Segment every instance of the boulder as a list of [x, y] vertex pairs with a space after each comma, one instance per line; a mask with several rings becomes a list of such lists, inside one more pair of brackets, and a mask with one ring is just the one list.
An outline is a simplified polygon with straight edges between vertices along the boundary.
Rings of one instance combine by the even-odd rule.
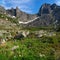
[[22, 33], [19, 33], [15, 35], [14, 38], [15, 39], [21, 39], [25, 36], [22, 35]]
[[6, 14], [6, 11], [4, 7], [0, 6], [0, 14]]
[[51, 13], [51, 9], [50, 4], [46, 4], [46, 3], [42, 5], [40, 9], [38, 14], [41, 15], [46, 14], [50, 14]]

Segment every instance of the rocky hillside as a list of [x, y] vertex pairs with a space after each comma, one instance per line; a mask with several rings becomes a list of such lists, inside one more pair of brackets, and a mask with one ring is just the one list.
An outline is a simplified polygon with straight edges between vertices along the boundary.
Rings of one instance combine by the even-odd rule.
[[4, 7], [0, 6], [0, 14], [6, 14], [6, 11]]
[[34, 27], [42, 27], [45, 26], [43, 27], [47, 26], [50, 27], [48, 26], [56, 28], [58, 26], [59, 28], [60, 22], [60, 6], [55, 5], [57, 4], [51, 4], [53, 5], [47, 4], [46, 3], [42, 5], [37, 15], [37, 17], [40, 17], [38, 18], [32, 22], [28, 23], [27, 26]]
[[2, 38], [2, 41], [4, 39], [5, 40], [9, 38], [12, 38], [19, 29], [17, 25], [17, 23], [18, 23], [16, 18], [12, 18], [7, 16], [8, 15], [2, 14], [0, 14], [0, 43]]
[[[60, 6], [57, 6], [56, 4], [52, 4], [51, 6], [50, 4], [47, 4], [46, 3], [41, 6], [38, 13], [37, 14], [34, 14], [32, 15], [32, 14], [27, 14], [27, 13], [23, 12], [17, 6], [16, 9], [12, 8], [11, 9], [8, 9], [6, 10], [4, 9], [5, 8], [0, 6], [0, 13], [2, 13], [2, 14], [7, 14], [8, 16], [15, 18], [17, 17], [18, 19], [17, 21], [19, 21], [19, 23], [20, 25], [27, 26], [27, 27], [45, 27], [46, 26], [47, 27], [48, 26], [48, 27], [53, 27], [55, 28], [60, 25]], [[38, 16], [39, 18], [37, 18]], [[37, 19], [36, 18], [37, 18]]]
[[20, 18], [18, 20], [22, 21], [26, 21], [34, 19], [36, 16], [37, 15], [31, 15], [21, 11], [20, 10], [17, 6], [16, 9], [13, 8], [6, 10], [6, 13], [12, 16], [14, 16]]

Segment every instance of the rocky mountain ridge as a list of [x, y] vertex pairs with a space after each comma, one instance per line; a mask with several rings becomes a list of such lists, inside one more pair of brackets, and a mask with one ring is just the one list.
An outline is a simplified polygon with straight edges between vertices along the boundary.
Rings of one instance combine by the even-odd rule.
[[17, 6], [16, 9], [12, 8], [10, 10], [6, 10], [6, 13], [12, 16], [18, 17], [17, 18], [21, 21], [26, 21], [34, 19], [36, 16], [37, 15], [31, 15], [21, 11], [20, 10]]
[[[20, 10], [17, 6], [16, 9], [13, 8], [5, 10], [3, 6], [2, 8], [0, 5], [0, 13], [9, 15], [13, 16], [18, 17], [18, 20], [23, 22], [24, 23], [27, 21], [29, 21], [35, 19], [34, 21], [30, 21], [32, 22], [25, 24], [20, 23], [25, 26], [26, 25], [28, 27], [34, 27], [47, 26], [51, 26], [56, 27], [60, 25], [60, 6], [55, 5], [57, 4], [51, 4], [53, 5], [48, 4], [44, 3], [46, 4], [43, 4], [40, 8], [38, 13], [36, 14], [30, 15], [32, 14], [28, 14], [24, 12], [20, 11]], [[38, 18], [36, 17], [40, 17]], [[36, 19], [34, 18], [36, 18], [38, 19]]]
[[47, 4], [46, 3], [42, 5], [37, 15], [39, 18], [36, 20], [26, 25], [28, 26], [32, 27], [30, 26], [35, 27], [54, 27], [55, 28], [60, 26], [60, 6], [55, 5], [57, 4], [51, 4], [53, 5]]

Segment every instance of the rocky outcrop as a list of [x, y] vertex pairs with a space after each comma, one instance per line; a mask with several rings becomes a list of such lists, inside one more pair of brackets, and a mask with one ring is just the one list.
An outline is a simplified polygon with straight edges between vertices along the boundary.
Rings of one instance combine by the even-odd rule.
[[34, 19], [37, 15], [31, 15], [21, 11], [20, 10], [17, 6], [16, 8], [16, 18], [17, 16], [19, 20], [22, 21], [26, 21]]
[[27, 28], [28, 26], [31, 27], [47, 27], [45, 26], [49, 27], [47, 26], [52, 26], [54, 21], [53, 17], [49, 15], [45, 15], [41, 16], [37, 19], [35, 21], [31, 22], [28, 24], [27, 23]]
[[22, 21], [26, 21], [34, 19], [37, 15], [32, 15], [31, 13], [31, 15], [21, 11], [17, 6], [16, 9], [11, 8], [11, 9], [6, 10], [6, 13], [12, 16], [14, 16], [18, 17], [18, 20]]
[[34, 21], [29, 23], [28, 25], [27, 23], [27, 28], [28, 26], [31, 27], [42, 27], [40, 26], [44, 27], [48, 26], [49, 27], [50, 26], [56, 28], [58, 26], [60, 26], [60, 6], [55, 5], [57, 4], [51, 4], [53, 5], [47, 4], [46, 3], [42, 5], [37, 15], [38, 15], [39, 18], [35, 20]]
[[6, 9], [6, 14], [13, 16], [16, 16], [16, 9], [12, 8], [7, 10]]
[[0, 6], [0, 14], [6, 14], [6, 11], [4, 7]]
[[38, 14], [40, 15], [49, 14], [51, 13], [51, 7], [50, 6], [52, 5], [48, 4], [46, 4], [46, 3], [42, 5], [40, 9]]
[[[53, 5], [48, 4], [44, 3], [46, 4], [43, 4], [39, 10], [40, 11], [36, 14], [28, 14], [24, 12], [22, 12], [17, 6], [16, 9], [12, 8], [7, 10], [6, 9], [6, 14], [10, 14], [9, 15], [18, 17], [18, 21], [20, 21], [19, 24], [21, 21], [21, 25], [29, 27], [34, 27], [47, 26], [54, 26], [55, 27], [60, 26], [60, 6], [55, 5], [57, 4], [51, 4]], [[2, 6], [1, 8], [0, 11], [1, 9], [0, 14], [1, 12], [2, 10], [2, 13], [5, 12], [5, 10]], [[40, 18], [37, 18], [38, 17]], [[35, 19], [36, 18], [38, 19]], [[33, 20], [33, 21], [32, 22], [32, 20]], [[22, 22], [23, 22], [23, 23], [22, 24]]]

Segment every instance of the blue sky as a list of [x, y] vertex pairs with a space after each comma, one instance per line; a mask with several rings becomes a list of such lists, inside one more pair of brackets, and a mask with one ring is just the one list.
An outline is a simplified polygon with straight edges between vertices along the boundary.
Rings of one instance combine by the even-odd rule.
[[38, 12], [40, 7], [43, 3], [51, 3], [49, 4], [57, 3], [55, 4], [60, 5], [60, 0], [0, 0], [0, 5], [4, 6], [6, 9], [11, 9], [9, 8], [14, 7], [14, 9], [17, 5], [20, 9], [21, 10], [30, 14], [34, 14]]

